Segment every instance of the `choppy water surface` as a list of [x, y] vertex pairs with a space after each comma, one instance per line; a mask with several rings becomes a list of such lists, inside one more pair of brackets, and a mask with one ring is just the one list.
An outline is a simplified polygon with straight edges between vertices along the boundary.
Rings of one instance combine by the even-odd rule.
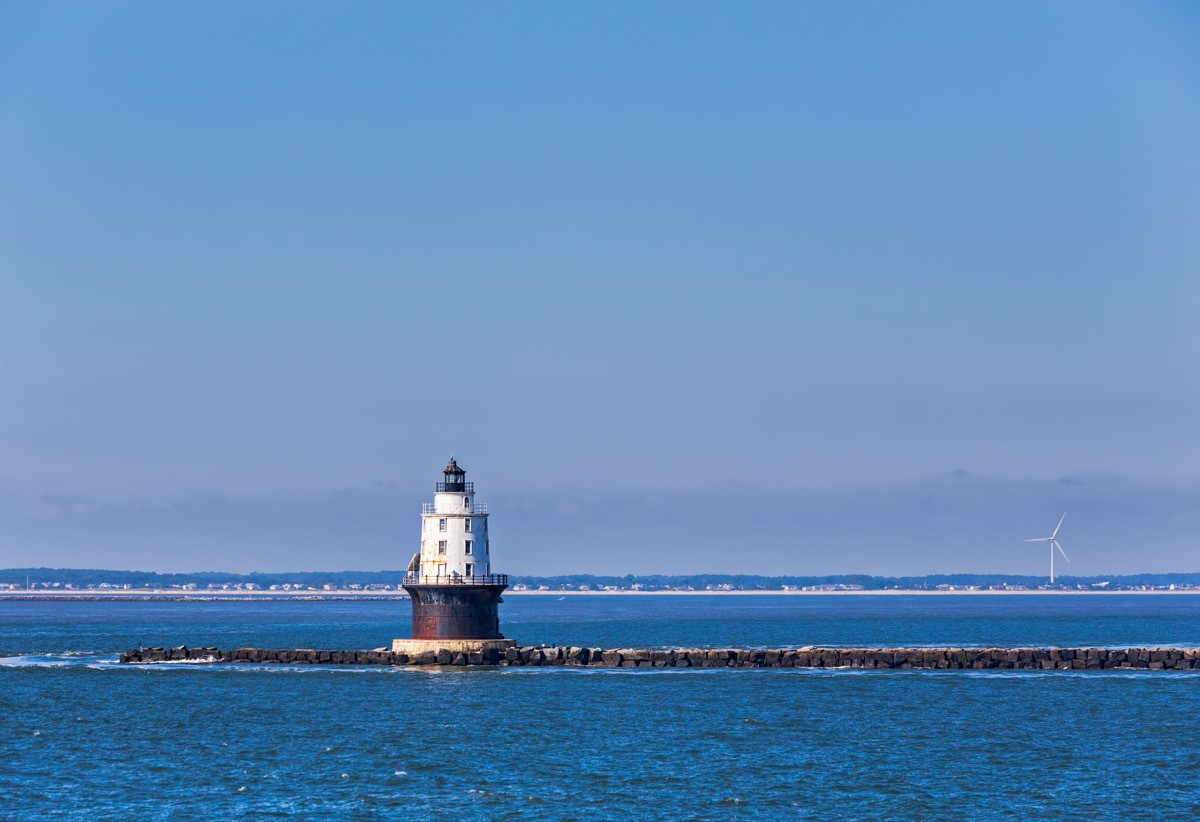
[[[186, 603], [0, 602], [0, 817], [212, 819], [248, 815], [296, 815], [302, 818], [398, 818], [422, 814], [460, 818], [599, 819], [774, 818], [1086, 818], [1185, 817], [1200, 814], [1200, 744], [1192, 727], [1200, 709], [1200, 674], [1181, 672], [1040, 672], [747, 670], [399, 669], [196, 665], [116, 666], [116, 653], [139, 643], [375, 648], [407, 633], [407, 602]], [[790, 597], [508, 597], [501, 611], [506, 632], [522, 641], [618, 646], [726, 646], [946, 644], [1200, 644], [1200, 596]]]

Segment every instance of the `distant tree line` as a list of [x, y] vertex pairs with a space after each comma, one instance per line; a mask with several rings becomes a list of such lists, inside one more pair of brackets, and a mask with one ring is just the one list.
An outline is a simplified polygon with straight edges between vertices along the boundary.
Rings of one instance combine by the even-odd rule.
[[[613, 586], [624, 588], [637, 584], [645, 587], [674, 588], [689, 586], [698, 590], [725, 585], [744, 590], [779, 590], [783, 587], [810, 587], [830, 585], [853, 585], [868, 590], [882, 590], [895, 588], [913, 590], [932, 589], [940, 585], [960, 587], [1036, 586], [1048, 583], [1045, 576], [990, 574], [956, 574], [889, 577], [856, 574], [813, 576], [775, 576], [722, 574], [605, 576], [580, 574], [545, 577], [509, 575], [510, 584], [543, 585], [553, 588], [587, 586], [591, 588]], [[1055, 583], [1067, 586], [1086, 585], [1107, 582], [1114, 586], [1200, 585], [1200, 573], [1167, 573], [1112, 576], [1058, 576]]]
[[254, 584], [266, 588], [272, 585], [301, 584], [318, 588], [330, 583], [338, 588], [356, 584], [399, 584], [405, 575], [403, 571], [284, 572], [242, 574], [222, 572], [158, 573], [154, 572], [90, 569], [17, 568], [0, 570], [0, 583], [15, 583], [24, 585], [27, 577], [31, 583], [58, 582], [80, 588], [108, 583], [114, 585], [130, 585], [135, 588], [166, 588], [193, 583], [203, 588], [211, 584]]
[[[779, 576], [716, 574], [662, 575], [607, 575], [575, 574], [552, 576], [509, 575], [510, 585], [558, 588], [587, 586], [593, 589], [611, 586], [624, 589], [637, 585], [646, 588], [692, 588], [702, 591], [709, 587], [727, 586], [741, 590], [781, 590], [783, 586], [808, 587], [827, 585], [861, 586], [864, 590], [903, 589], [911, 590], [932, 589], [944, 584], [957, 587], [1038, 586], [1048, 582], [1045, 576], [990, 574], [957, 574], [891, 577], [865, 575]], [[255, 573], [198, 572], [166, 574], [153, 572], [89, 569], [13, 568], [0, 570], [0, 582], [24, 585], [27, 576], [31, 583], [59, 583], [81, 588], [103, 584], [128, 585], [137, 588], [162, 588], [190, 584], [199, 586], [253, 583], [264, 588], [274, 585], [299, 584], [319, 589], [328, 584], [342, 589], [351, 585], [385, 584], [398, 585], [405, 575], [401, 570]], [[1112, 576], [1060, 576], [1055, 582], [1069, 587], [1107, 582], [1113, 587], [1200, 585], [1200, 573], [1161, 573]]]

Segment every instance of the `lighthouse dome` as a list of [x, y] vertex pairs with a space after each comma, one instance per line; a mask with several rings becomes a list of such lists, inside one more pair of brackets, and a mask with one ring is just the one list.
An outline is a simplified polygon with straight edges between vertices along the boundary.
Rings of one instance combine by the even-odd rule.
[[449, 462], [443, 471], [444, 475], [444, 481], [438, 484], [437, 489], [440, 492], [468, 492], [473, 490], [472, 484], [466, 483], [464, 478], [466, 473], [457, 463], [452, 456]]

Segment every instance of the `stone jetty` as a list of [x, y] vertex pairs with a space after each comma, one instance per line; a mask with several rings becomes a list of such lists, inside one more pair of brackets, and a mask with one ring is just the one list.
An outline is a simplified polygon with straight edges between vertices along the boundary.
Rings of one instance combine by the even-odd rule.
[[842, 668], [865, 669], [1025, 669], [1070, 670], [1109, 669], [1200, 670], [1200, 648], [1170, 647], [1101, 648], [1071, 647], [972, 647], [851, 648], [810, 646], [781, 649], [716, 649], [684, 648], [668, 649], [602, 648], [539, 645], [466, 652], [443, 649], [410, 654], [385, 650], [337, 650], [241, 648], [226, 650], [208, 647], [139, 648], [120, 655], [120, 663], [137, 664], [175, 662], [249, 663], [399, 666], [403, 665], [649, 668]]

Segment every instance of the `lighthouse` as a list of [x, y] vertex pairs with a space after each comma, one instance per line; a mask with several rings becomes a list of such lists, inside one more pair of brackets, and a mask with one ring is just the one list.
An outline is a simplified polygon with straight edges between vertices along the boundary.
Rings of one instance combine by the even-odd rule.
[[433, 503], [423, 503], [420, 549], [409, 562], [403, 586], [410, 596], [412, 609], [412, 639], [394, 639], [393, 652], [419, 652], [425, 650], [477, 651], [512, 647], [515, 643], [500, 634], [498, 610], [501, 594], [507, 586], [507, 576], [492, 573], [487, 505], [476, 501], [474, 483], [466, 481], [466, 473], [452, 457], [443, 471], [443, 481], [436, 484]]

